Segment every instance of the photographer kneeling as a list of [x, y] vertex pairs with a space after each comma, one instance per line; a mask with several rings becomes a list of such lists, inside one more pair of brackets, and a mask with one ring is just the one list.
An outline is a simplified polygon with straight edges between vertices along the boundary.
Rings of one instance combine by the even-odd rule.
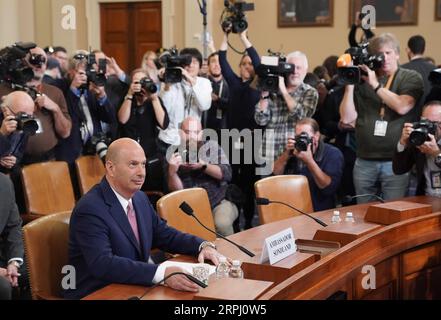
[[310, 118], [306, 118], [296, 123], [295, 130], [296, 135], [295, 139], [289, 138], [286, 150], [275, 163], [273, 171], [274, 175], [302, 175], [308, 178], [310, 192], [313, 204], [314, 211], [320, 211], [330, 209], [335, 207], [335, 195], [340, 183], [344, 165], [344, 159], [340, 150], [328, 144], [324, 143], [321, 139], [319, 126], [317, 122]]
[[401, 138], [398, 144], [393, 160], [393, 170], [395, 174], [404, 174], [410, 171], [415, 164], [418, 184], [417, 189], [417, 195], [425, 195], [441, 197], [441, 101], [431, 101], [424, 108], [421, 122], [413, 124], [409, 123], [405, 124], [403, 129]]
[[238, 216], [238, 209], [233, 203], [225, 199], [228, 185], [232, 178], [232, 170], [224, 152], [217, 142], [213, 140], [202, 142], [203, 133], [201, 123], [198, 119], [189, 117], [182, 122], [181, 133], [182, 146], [185, 146], [184, 152], [173, 154], [168, 161], [168, 186], [170, 191], [174, 191], [197, 187], [203, 188], [207, 191], [213, 213], [215, 225], [217, 232], [225, 236], [234, 234], [233, 224]]

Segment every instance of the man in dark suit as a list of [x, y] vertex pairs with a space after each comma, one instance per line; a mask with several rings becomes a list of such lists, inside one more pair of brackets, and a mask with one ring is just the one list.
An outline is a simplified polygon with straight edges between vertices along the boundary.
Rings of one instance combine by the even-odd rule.
[[[214, 245], [194, 236], [182, 233], [170, 227], [158, 217], [145, 194], [139, 191], [144, 184], [146, 157], [141, 146], [132, 139], [121, 139], [113, 142], [108, 151], [106, 165], [106, 175], [103, 181], [82, 198], [74, 209], [70, 223], [69, 262], [76, 270], [76, 288], [64, 291], [65, 298], [79, 299], [112, 283], [118, 283], [149, 286], [158, 283], [172, 273], [183, 271], [175, 267], [166, 267], [150, 263], [150, 252], [152, 248], [158, 248], [167, 252], [198, 256], [198, 260], [202, 262], [207, 258], [215, 264], [219, 263]], [[183, 291], [198, 292], [198, 286], [188, 280], [185, 276], [178, 275], [168, 278], [165, 284], [174, 289]]]
[[8, 177], [0, 173], [0, 300], [10, 300], [12, 295], [12, 288], [18, 286], [18, 280], [20, 276], [19, 269], [23, 262], [23, 258], [24, 252], [22, 238], [22, 222], [15, 202], [15, 198], [12, 183]]
[[429, 134], [430, 141], [426, 141], [423, 145], [419, 146], [411, 145], [409, 141], [410, 136], [415, 129], [413, 124], [405, 123], [402, 135], [393, 159], [393, 169], [395, 174], [404, 174], [410, 171], [415, 164], [418, 183], [416, 195], [427, 195], [441, 197], [441, 101], [431, 101], [424, 108], [422, 118], [433, 122], [436, 127], [436, 131], [435, 135]]

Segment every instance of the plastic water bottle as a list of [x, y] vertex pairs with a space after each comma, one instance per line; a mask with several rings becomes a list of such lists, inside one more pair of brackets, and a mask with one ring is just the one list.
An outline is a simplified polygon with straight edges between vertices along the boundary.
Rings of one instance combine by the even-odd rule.
[[354, 223], [355, 223], [355, 220], [352, 212], [347, 212], [345, 220], [345, 222]]
[[232, 278], [238, 279], [242, 279], [244, 278], [244, 274], [242, 269], [241, 268], [241, 262], [237, 260], [234, 260], [232, 263], [232, 267], [230, 268], [229, 277]]
[[334, 224], [340, 223], [342, 221], [340, 217], [340, 212], [338, 211], [334, 211], [332, 219], [331, 223], [332, 222]]
[[228, 278], [229, 276], [229, 266], [228, 266], [226, 257], [219, 257], [219, 263], [217, 267], [216, 268], [216, 277], [217, 279]]

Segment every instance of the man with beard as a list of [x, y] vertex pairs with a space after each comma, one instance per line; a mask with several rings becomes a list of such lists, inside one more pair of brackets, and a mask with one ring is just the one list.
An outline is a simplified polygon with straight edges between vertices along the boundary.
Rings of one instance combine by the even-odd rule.
[[181, 138], [184, 148], [184, 152], [172, 155], [168, 164], [168, 186], [170, 191], [175, 191], [185, 189], [198, 187], [203, 188], [207, 191], [213, 213], [215, 225], [217, 232], [225, 236], [228, 236], [234, 233], [233, 223], [238, 218], [238, 209], [233, 203], [225, 199], [228, 184], [232, 178], [232, 170], [227, 158], [222, 148], [214, 141], [202, 142], [202, 127], [200, 121], [196, 118], [189, 117], [182, 122], [181, 133]]

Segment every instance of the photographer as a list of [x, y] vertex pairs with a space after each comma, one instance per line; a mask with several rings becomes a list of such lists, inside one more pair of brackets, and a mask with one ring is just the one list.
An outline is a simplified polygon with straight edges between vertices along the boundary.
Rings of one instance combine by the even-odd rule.
[[[409, 180], [408, 175], [394, 175], [392, 168], [392, 157], [404, 123], [412, 122], [419, 118], [421, 111], [415, 106], [424, 93], [423, 80], [417, 72], [405, 69], [399, 68], [400, 49], [398, 40], [391, 34], [384, 34], [373, 39], [369, 46], [369, 54], [384, 54], [384, 61], [377, 71], [370, 70], [366, 65], [361, 65], [360, 69], [365, 73], [362, 77], [364, 83], [346, 86], [343, 100], [340, 106], [341, 122], [341, 128], [355, 128], [357, 144], [357, 158], [354, 168], [354, 183], [357, 194], [375, 194], [380, 191], [384, 199], [388, 200], [404, 197], [407, 192]], [[376, 190], [379, 184], [382, 190]]]
[[[157, 147], [158, 128], [165, 129], [168, 127], [169, 121], [168, 115], [166, 110], [157, 94], [157, 88], [155, 83], [148, 77], [147, 72], [143, 69], [138, 69], [132, 72], [132, 82], [122, 105], [118, 113], [118, 119], [120, 124], [122, 124], [121, 131], [122, 137], [128, 137], [138, 142], [143, 149], [150, 164], [153, 159], [159, 159]], [[145, 183], [143, 190], [161, 190], [163, 186], [160, 181], [156, 181], [162, 179], [162, 167], [159, 165], [155, 171], [147, 167], [147, 171], [150, 176], [155, 175], [155, 179], [149, 178]]]
[[21, 91], [17, 91], [11, 93], [5, 97], [1, 105], [0, 124], [1, 122], [0, 133], [0, 171], [4, 172], [8, 172], [21, 162], [23, 155], [30, 133], [23, 131], [17, 118], [22, 114], [32, 117], [34, 112], [35, 105], [31, 97], [26, 93]]
[[93, 138], [104, 136], [100, 121], [110, 124], [116, 123], [116, 113], [114, 108], [109, 101], [103, 84], [98, 85], [90, 81], [86, 72], [88, 52], [82, 51], [78, 51], [70, 61], [69, 66], [69, 79], [66, 84], [65, 94], [70, 116], [72, 119], [72, 130], [71, 134], [67, 139], [63, 139], [60, 143], [57, 151], [58, 159], [67, 162], [72, 165], [79, 156], [89, 154], [96, 154], [96, 147], [93, 142]]
[[[191, 48], [182, 49], [179, 55], [183, 57], [187, 56], [191, 57], [191, 63], [183, 67], [179, 67], [182, 73], [182, 81], [178, 83], [165, 83], [161, 91], [160, 96], [168, 113], [170, 121], [168, 128], [159, 131], [159, 144], [161, 153], [165, 154], [169, 146], [176, 146], [180, 145], [180, 138], [178, 129], [183, 121], [186, 117], [194, 117], [201, 119], [202, 113], [210, 108], [212, 100], [211, 101], [212, 88], [209, 80], [198, 76], [202, 62], [202, 55], [197, 49]], [[159, 72], [160, 79], [164, 77], [166, 70], [162, 68]]]
[[[233, 224], [238, 216], [238, 211], [236, 206], [231, 202], [225, 199], [228, 185], [232, 178], [232, 171], [225, 154], [221, 147], [214, 141], [202, 142], [202, 127], [200, 121], [196, 118], [190, 118], [184, 120], [181, 130], [182, 138], [182, 142], [187, 152], [185, 155], [175, 154], [170, 158], [167, 169], [168, 173], [168, 184], [170, 191], [175, 191], [190, 188], [198, 187], [203, 188], [207, 191], [211, 206], [214, 218], [216, 230], [224, 236], [228, 236], [234, 233]], [[197, 153], [196, 157], [192, 156]]]
[[[253, 131], [258, 128], [254, 118], [255, 107], [259, 100], [260, 96], [260, 92], [250, 86], [255, 76], [255, 70], [260, 64], [260, 59], [257, 52], [247, 37], [247, 29], [240, 34], [240, 38], [246, 50], [246, 54], [242, 56], [239, 66], [240, 72], [239, 77], [235, 74], [227, 60], [228, 38], [228, 33], [224, 33], [224, 39], [221, 45], [219, 53], [219, 58], [222, 74], [228, 84], [230, 92], [229, 109], [228, 107], [227, 118], [228, 129], [232, 130], [236, 129], [240, 131], [244, 130], [249, 130]], [[246, 195], [246, 201], [242, 208], [245, 216], [245, 229], [252, 228], [252, 220], [255, 212], [254, 193], [254, 185], [258, 178], [256, 175], [256, 164], [232, 163], [234, 180], [233, 183], [240, 187]], [[242, 141], [233, 141], [236, 150], [243, 145]], [[245, 155], [243, 153], [240, 158], [245, 159]], [[245, 153], [243, 148], [238, 151]], [[253, 151], [253, 155], [258, 153]]]
[[[416, 172], [418, 184], [417, 189], [417, 195], [425, 195], [441, 197], [441, 101], [432, 101], [425, 105], [422, 118], [432, 128], [428, 129], [424, 126], [422, 128], [415, 128], [416, 124], [406, 123], [404, 126], [401, 137], [395, 152], [393, 160], [393, 169], [395, 174], [404, 174], [410, 172], [414, 165], [416, 165]], [[425, 139], [419, 139], [418, 135], [423, 137]]]
[[335, 207], [335, 195], [340, 183], [344, 165], [344, 161], [342, 153], [336, 148], [323, 142], [321, 138], [319, 126], [317, 122], [309, 117], [299, 121], [295, 127], [296, 139], [289, 138], [286, 150], [274, 164], [274, 175], [302, 175], [307, 177], [314, 209], [314, 211], [320, 211], [330, 209]]
[[[309, 118], [314, 115], [319, 98], [317, 90], [304, 82], [308, 69], [308, 61], [306, 55], [297, 51], [287, 55], [287, 63], [292, 64], [294, 68], [293, 72], [285, 78], [279, 76], [279, 93], [273, 97], [267, 92], [262, 92], [260, 101], [256, 106], [255, 119], [257, 124], [268, 129], [264, 137], [263, 144], [265, 151], [265, 156], [268, 162], [272, 162], [282, 154], [286, 145], [286, 139], [288, 135], [293, 133], [293, 129], [298, 121], [305, 118]], [[273, 130], [272, 134], [268, 136], [268, 130]]]

